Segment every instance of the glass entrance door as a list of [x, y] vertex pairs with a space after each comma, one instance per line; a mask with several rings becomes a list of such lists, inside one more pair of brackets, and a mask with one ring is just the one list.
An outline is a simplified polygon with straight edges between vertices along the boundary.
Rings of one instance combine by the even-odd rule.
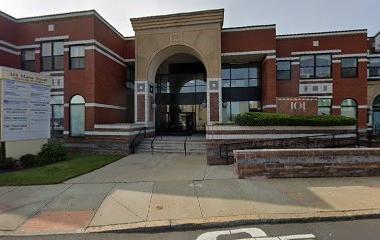
[[205, 131], [207, 121], [206, 84], [206, 76], [202, 73], [195, 74], [165, 74], [159, 75], [157, 81], [156, 101], [157, 105], [156, 114], [156, 131], [161, 133], [180, 134], [187, 134]]

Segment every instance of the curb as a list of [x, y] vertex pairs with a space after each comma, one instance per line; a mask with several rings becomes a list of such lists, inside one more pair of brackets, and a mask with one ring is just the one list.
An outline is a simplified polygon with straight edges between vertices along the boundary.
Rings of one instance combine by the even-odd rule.
[[341, 221], [380, 218], [380, 209], [368, 209], [366, 210], [329, 211], [327, 211], [308, 213], [277, 213], [250, 215], [242, 215], [223, 217], [217, 217], [194, 219], [170, 220], [163, 220], [122, 224], [99, 226], [90, 226], [79, 231], [67, 232], [41, 232], [29, 234], [15, 231], [0, 231], [0, 236], [30, 236], [71, 234], [90, 233], [149, 233], [171, 231], [184, 231], [217, 228], [235, 227], [239, 226], [250, 225], [275, 224], [292, 223], [302, 223], [334, 221]]
[[97, 226], [87, 227], [85, 231], [87, 233], [115, 232], [134, 233], [151, 232], [174, 231], [182, 231], [215, 228], [233, 227], [245, 225], [259, 224], [270, 224], [293, 223], [324, 222], [322, 221], [341, 221], [350, 220], [369, 219], [380, 218], [380, 210], [368, 209], [370, 210], [362, 210], [331, 212], [319, 212], [311, 214], [310, 213], [278, 214], [273, 214], [257, 215], [249, 215], [225, 217], [219, 217], [196, 219], [174, 220], [151, 221], [147, 222], [140, 222], [125, 224], [121, 224], [102, 226]]

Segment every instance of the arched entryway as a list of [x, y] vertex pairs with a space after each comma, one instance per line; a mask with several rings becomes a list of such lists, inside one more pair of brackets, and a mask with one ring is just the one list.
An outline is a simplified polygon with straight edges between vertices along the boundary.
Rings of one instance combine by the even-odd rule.
[[204, 64], [196, 57], [190, 54], [178, 53], [169, 57], [162, 62], [157, 70], [155, 78], [155, 84], [156, 88], [155, 95], [155, 103], [156, 107], [155, 112], [155, 124], [156, 132], [163, 134], [188, 134], [205, 132], [207, 121], [207, 73]]
[[[223, 11], [217, 10], [190, 14], [180, 14], [160, 16], [155, 17], [131, 19], [132, 25], [135, 32], [135, 50], [136, 54], [135, 59], [135, 123], [139, 124], [143, 124], [151, 128], [155, 127], [157, 120], [160, 116], [156, 115], [159, 106], [162, 102], [156, 102], [157, 86], [157, 72], [161, 72], [162, 64], [169, 60], [170, 61], [177, 57], [175, 64], [187, 63], [186, 61], [191, 58], [197, 60], [193, 63], [201, 63], [204, 69], [201, 72], [193, 71], [188, 74], [196, 74], [201, 73], [207, 76], [197, 77], [181, 76], [182, 80], [174, 81], [183, 83], [182, 89], [170, 89], [171, 99], [176, 98], [177, 102], [185, 99], [177, 96], [173, 98], [175, 90], [180, 92], [177, 94], [187, 94], [184, 92], [192, 88], [206, 88], [206, 93], [191, 92], [192, 96], [206, 96], [206, 101], [202, 100], [201, 104], [194, 104], [203, 106], [207, 104], [205, 109], [206, 113], [207, 124], [219, 123], [222, 119], [221, 68], [221, 30], [223, 19]], [[176, 112], [188, 112], [183, 105], [182, 110], [167, 110], [165, 113]], [[186, 116], [180, 116], [191, 125], [191, 113]], [[177, 76], [185, 73], [176, 72]], [[187, 69], [192, 68], [187, 65]], [[198, 129], [202, 128], [198, 125]]]
[[372, 104], [373, 122], [373, 130], [376, 135], [380, 135], [380, 95], [378, 95], [374, 100]]

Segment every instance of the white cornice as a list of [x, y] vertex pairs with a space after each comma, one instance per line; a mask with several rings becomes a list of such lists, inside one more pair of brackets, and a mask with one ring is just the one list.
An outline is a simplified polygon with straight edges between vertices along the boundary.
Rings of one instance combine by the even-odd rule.
[[272, 29], [276, 29], [276, 25], [259, 25], [257, 26], [252, 26], [240, 27], [228, 28], [224, 28], [223, 27], [222, 32], [235, 32], [244, 31], [259, 30]]
[[343, 35], [364, 34], [367, 34], [367, 30], [360, 29], [360, 30], [341, 31], [331, 32], [324, 32], [310, 33], [296, 34], [278, 35], [277, 34], [276, 39], [288, 39], [299, 38], [318, 37], [330, 36]]

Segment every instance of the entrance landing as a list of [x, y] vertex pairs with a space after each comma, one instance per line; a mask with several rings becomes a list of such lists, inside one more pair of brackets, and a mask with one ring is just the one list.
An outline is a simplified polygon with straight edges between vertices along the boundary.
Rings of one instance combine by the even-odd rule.
[[191, 155], [185, 156], [182, 154], [174, 154], [156, 153], [153, 155], [149, 153], [140, 153], [130, 155], [120, 160], [95, 171], [67, 181], [67, 183], [111, 183], [124, 182], [173, 181], [178, 180], [197, 181], [209, 179], [236, 179], [237, 177], [233, 170], [233, 166], [207, 166], [206, 155]]

